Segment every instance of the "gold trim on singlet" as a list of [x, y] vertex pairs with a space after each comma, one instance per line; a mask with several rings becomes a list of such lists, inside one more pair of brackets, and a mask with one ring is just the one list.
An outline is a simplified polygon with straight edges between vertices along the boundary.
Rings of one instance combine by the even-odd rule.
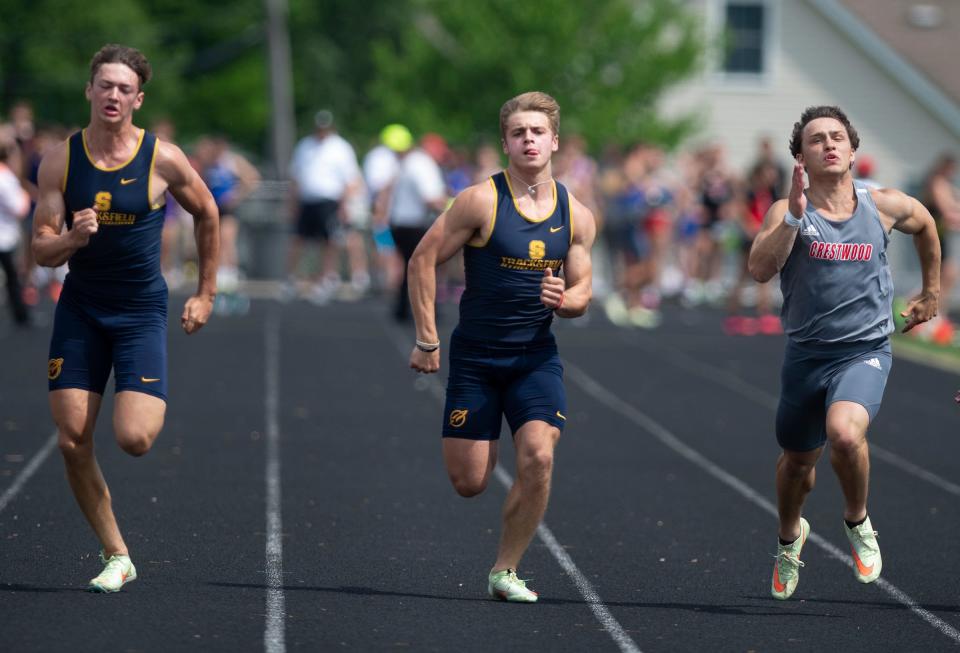
[[490, 219], [490, 228], [487, 236], [482, 243], [476, 244], [468, 244], [469, 246], [479, 248], [485, 247], [489, 243], [495, 229], [499, 195], [492, 175], [488, 179], [494, 194], [492, 213]]
[[147, 196], [148, 204], [153, 211], [161, 208], [166, 204], [162, 200], [156, 203], [153, 203], [152, 187], [152, 181], [155, 165], [155, 161], [159, 147], [160, 139], [155, 137], [154, 142], [154, 147], [149, 168], [147, 188]]
[[551, 185], [553, 196], [553, 206], [546, 216], [542, 218], [532, 218], [523, 213], [519, 206], [516, 196], [512, 188], [509, 172], [504, 171], [504, 176], [516, 210], [521, 217], [527, 221], [533, 223], [540, 223], [545, 221], [554, 215], [558, 201], [558, 197], [555, 180], [551, 180]]
[[95, 162], [88, 147], [86, 139], [86, 128], [81, 131], [81, 137], [85, 153], [90, 163], [95, 169], [106, 172], [113, 172], [122, 169], [133, 161], [138, 154], [144, 138], [145, 130], [141, 129], [135, 149], [129, 159], [121, 164], [113, 167], [106, 168], [98, 166]]
[[66, 141], [66, 160], [62, 182], [61, 187], [61, 192], [66, 194], [66, 191], [70, 166], [70, 140], [69, 137]]

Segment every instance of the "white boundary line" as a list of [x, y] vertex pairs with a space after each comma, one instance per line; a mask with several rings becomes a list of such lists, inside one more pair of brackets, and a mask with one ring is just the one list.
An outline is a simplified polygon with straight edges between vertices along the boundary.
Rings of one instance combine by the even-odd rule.
[[[661, 357], [677, 368], [690, 372], [724, 387], [776, 413], [780, 401], [777, 397], [727, 371], [694, 358], [673, 348], [660, 344], [656, 348], [650, 347], [637, 339], [624, 337], [624, 340], [650, 354]], [[870, 441], [869, 446], [871, 455], [908, 474], [925, 481], [951, 494], [960, 497], [960, 486], [929, 471]]]
[[267, 316], [265, 330], [265, 360], [266, 466], [265, 472], [266, 484], [266, 545], [265, 549], [266, 567], [266, 619], [264, 635], [264, 645], [266, 653], [285, 653], [285, 601], [283, 589], [282, 560], [281, 480], [280, 471], [278, 411], [279, 361], [280, 344], [278, 318], [272, 310]]
[[53, 450], [57, 443], [57, 432], [55, 431], [44, 443], [40, 450], [35, 453], [28, 463], [20, 472], [9, 487], [0, 496], [0, 512], [2, 512], [18, 493], [30, 478], [43, 463]]
[[[560, 566], [568, 575], [601, 625], [608, 633], [617, 645], [622, 653], [641, 653], [640, 649], [622, 626], [611, 613], [586, 577], [558, 542], [544, 521], [537, 528], [537, 535], [546, 546]], [[444, 401], [445, 389], [436, 375], [418, 375], [414, 382], [415, 388], [428, 390], [438, 401]], [[513, 479], [498, 462], [493, 473], [508, 492], [512, 486]], [[407, 348], [395, 330], [387, 332], [398, 348], [402, 356], [407, 357], [413, 347]]]
[[[564, 360], [566, 375], [591, 397], [635, 423], [673, 451], [737, 492], [749, 501], [771, 515], [778, 517], [776, 507], [747, 484], [717, 465], [681, 440], [666, 428], [641, 411], [612, 393], [574, 364]], [[960, 633], [949, 624], [920, 606], [910, 597], [891, 583], [883, 579], [878, 579], [875, 584], [898, 602], [906, 607], [956, 644], [960, 644]], [[808, 538], [835, 559], [852, 568], [854, 562], [842, 551], [814, 532]]]

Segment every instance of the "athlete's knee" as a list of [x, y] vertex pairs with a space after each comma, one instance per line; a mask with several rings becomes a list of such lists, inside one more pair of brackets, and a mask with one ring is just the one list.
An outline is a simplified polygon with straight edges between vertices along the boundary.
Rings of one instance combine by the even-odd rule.
[[93, 444], [92, 433], [88, 433], [81, 427], [69, 424], [63, 424], [58, 426], [58, 446], [64, 458], [69, 461], [82, 459], [90, 456], [93, 452]]
[[484, 492], [488, 484], [489, 476], [485, 474], [481, 474], [459, 471], [448, 470], [449, 476], [451, 483], [458, 495], [467, 498], [479, 495]]
[[794, 455], [790, 452], [786, 452], [781, 459], [781, 469], [789, 478], [806, 478], [815, 467], [816, 460], [811, 460], [809, 456], [803, 455]]
[[522, 479], [530, 481], [539, 479], [548, 478], [552, 472], [554, 456], [552, 447], [540, 447], [533, 450], [517, 454], [517, 473]]
[[838, 420], [827, 425], [828, 438], [832, 449], [834, 453], [842, 455], [852, 455], [857, 453], [865, 443], [865, 432], [860, 426], [851, 420]]
[[151, 448], [156, 437], [156, 433], [152, 433], [144, 427], [131, 427], [129, 426], [117, 431], [116, 436], [118, 444], [124, 451], [130, 455], [138, 457], [147, 453]]

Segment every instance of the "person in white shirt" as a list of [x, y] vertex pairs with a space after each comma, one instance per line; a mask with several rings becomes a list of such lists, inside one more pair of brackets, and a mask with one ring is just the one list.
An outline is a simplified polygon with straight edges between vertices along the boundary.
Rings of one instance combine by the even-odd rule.
[[28, 215], [30, 208], [29, 195], [21, 185], [17, 176], [9, 166], [8, 162], [16, 150], [16, 142], [0, 139], [0, 264], [6, 276], [6, 288], [14, 319], [18, 325], [24, 326], [29, 324], [29, 314], [22, 297], [22, 292], [14, 256], [21, 239], [21, 221]]
[[424, 149], [418, 147], [399, 152], [399, 171], [390, 191], [388, 215], [391, 233], [396, 246], [404, 261], [404, 272], [393, 316], [399, 321], [408, 321], [412, 318], [408, 294], [408, 278], [407, 267], [415, 249], [438, 215], [446, 208], [447, 196], [442, 173], [437, 161]]
[[322, 258], [322, 270], [316, 277], [312, 297], [318, 303], [326, 303], [339, 287], [339, 275], [337, 271], [339, 241], [345, 242], [340, 226], [347, 222], [347, 209], [354, 194], [363, 192], [363, 181], [356, 155], [352, 146], [335, 131], [333, 114], [325, 109], [315, 113], [315, 133], [302, 139], [295, 148], [290, 166], [291, 192], [298, 208], [295, 233], [288, 260], [288, 271], [291, 281], [295, 279], [305, 245], [310, 241], [320, 246]]

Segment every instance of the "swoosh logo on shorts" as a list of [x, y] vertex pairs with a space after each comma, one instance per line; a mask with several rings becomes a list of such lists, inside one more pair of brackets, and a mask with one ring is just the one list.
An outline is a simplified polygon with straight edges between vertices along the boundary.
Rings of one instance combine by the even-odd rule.
[[158, 378], [149, 378], [141, 376], [141, 382], [146, 383], [152, 383], [160, 381], [160, 379]]
[[566, 419], [566, 417], [558, 411], [556, 411], [556, 416], [565, 421]]

